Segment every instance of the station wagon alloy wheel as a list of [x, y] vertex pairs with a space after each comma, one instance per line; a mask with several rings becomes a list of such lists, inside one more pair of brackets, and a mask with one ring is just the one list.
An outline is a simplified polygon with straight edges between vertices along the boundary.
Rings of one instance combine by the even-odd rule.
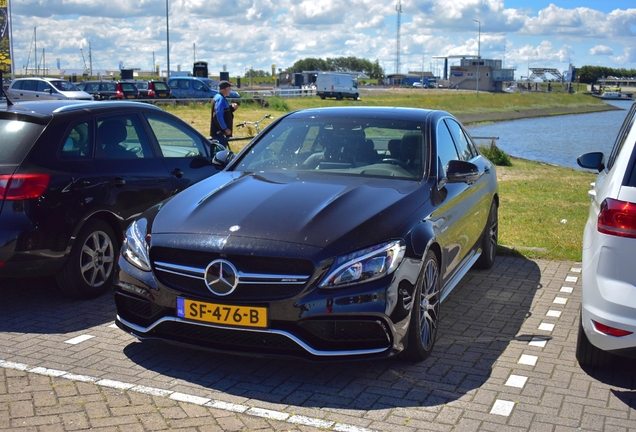
[[100, 295], [110, 286], [114, 273], [114, 269], [118, 247], [115, 235], [111, 227], [103, 221], [95, 220], [87, 223], [78, 236], [68, 261], [58, 276], [58, 282], [62, 291], [71, 296], [82, 298], [91, 298]]

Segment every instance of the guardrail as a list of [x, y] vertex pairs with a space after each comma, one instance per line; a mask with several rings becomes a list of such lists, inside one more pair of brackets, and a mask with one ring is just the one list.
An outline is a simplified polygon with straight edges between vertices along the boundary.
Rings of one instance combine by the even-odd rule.
[[241, 93], [253, 96], [254, 98], [273, 97], [289, 98], [308, 97], [316, 96], [316, 90], [313, 88], [296, 88], [284, 89], [276, 88], [278, 89], [258, 90], [250, 90], [242, 91]]

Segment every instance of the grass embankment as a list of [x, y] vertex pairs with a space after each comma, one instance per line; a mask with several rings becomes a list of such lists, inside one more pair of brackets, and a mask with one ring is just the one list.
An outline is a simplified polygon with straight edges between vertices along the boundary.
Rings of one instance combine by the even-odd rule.
[[[593, 173], [512, 158], [512, 167], [497, 167], [500, 191], [500, 245], [500, 253], [515, 253], [531, 258], [580, 261], [581, 257], [581, 240], [589, 206], [588, 189], [595, 177]], [[459, 117], [470, 117], [479, 121], [505, 119], [510, 112], [516, 112], [522, 117], [524, 111], [535, 114], [539, 111], [555, 113], [562, 109], [568, 112], [602, 109], [608, 105], [596, 98], [579, 94], [551, 93], [524, 93], [500, 94], [447, 91], [378, 91], [363, 95], [360, 101], [321, 100], [317, 97], [290, 99], [268, 98], [270, 106], [264, 108], [255, 103], [243, 103], [235, 115], [235, 123], [258, 120], [266, 114], [271, 114], [275, 117], [296, 109], [326, 106], [390, 106], [419, 107], [445, 110]], [[185, 120], [207, 136], [209, 131], [210, 105], [192, 104], [186, 106], [168, 107], [164, 108]], [[252, 127], [236, 130], [238, 136], [250, 136], [255, 132]], [[232, 142], [233, 151], [240, 149], [247, 141]], [[265, 126], [271, 120], [266, 120], [260, 126]]]

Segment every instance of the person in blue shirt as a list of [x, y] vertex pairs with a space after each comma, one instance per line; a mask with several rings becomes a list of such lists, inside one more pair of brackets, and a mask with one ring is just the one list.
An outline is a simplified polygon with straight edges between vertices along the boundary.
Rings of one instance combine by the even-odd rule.
[[226, 99], [229, 95], [231, 90], [231, 83], [225, 80], [219, 82], [218, 88], [219, 92], [214, 97], [214, 101], [212, 104], [212, 110], [210, 130], [210, 136], [229, 149], [229, 143], [228, 138], [232, 137], [233, 122], [234, 112], [239, 106], [235, 103], [230, 104]]

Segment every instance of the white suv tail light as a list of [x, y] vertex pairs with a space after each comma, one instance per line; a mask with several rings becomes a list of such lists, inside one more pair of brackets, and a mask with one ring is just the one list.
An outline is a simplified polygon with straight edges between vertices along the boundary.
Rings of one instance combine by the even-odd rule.
[[636, 204], [607, 198], [601, 203], [600, 212], [598, 216], [597, 228], [600, 233], [623, 237], [636, 238]]

